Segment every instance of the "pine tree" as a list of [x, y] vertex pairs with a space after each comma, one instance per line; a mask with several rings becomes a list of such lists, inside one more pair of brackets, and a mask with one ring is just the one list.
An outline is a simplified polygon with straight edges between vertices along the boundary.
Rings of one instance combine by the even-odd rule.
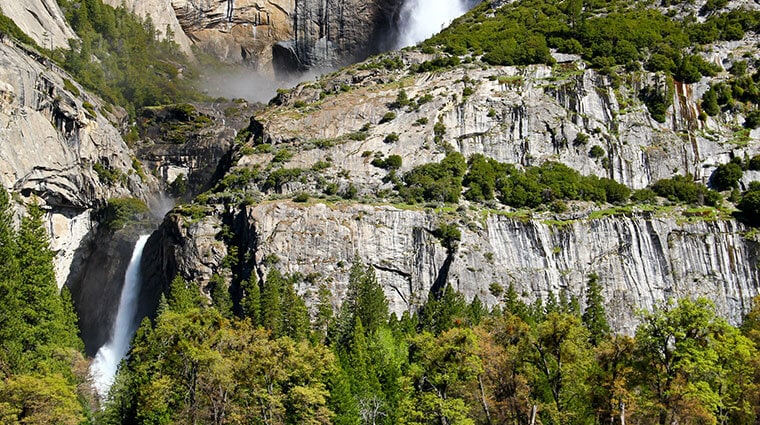
[[349, 277], [349, 284], [345, 301], [353, 318], [359, 317], [367, 332], [372, 333], [382, 325], [386, 324], [388, 319], [388, 303], [383, 290], [377, 281], [374, 268], [370, 265], [365, 266], [358, 260], [353, 263]]
[[261, 293], [256, 272], [254, 269], [249, 278], [242, 283], [243, 296], [241, 301], [241, 305], [243, 312], [243, 317], [249, 318], [253, 326], [259, 326], [261, 323], [260, 317], [261, 303]]
[[468, 307], [467, 315], [472, 325], [478, 325], [483, 319], [487, 312], [482, 302], [478, 296], [475, 296], [471, 302]]
[[[15, 289], [18, 293], [19, 299], [24, 301], [17, 307], [23, 325], [17, 335], [26, 358], [33, 361], [24, 361], [23, 368], [37, 368], [36, 361], [50, 358], [50, 354], [63, 348], [70, 349], [79, 349], [77, 329], [72, 323], [72, 314], [64, 306], [64, 299], [59, 295], [56, 283], [53, 261], [54, 255], [49, 246], [48, 238], [43, 226], [43, 211], [36, 205], [31, 205], [28, 209], [28, 214], [22, 220], [17, 241], [18, 245], [17, 258], [20, 269], [19, 278]], [[52, 368], [64, 372], [69, 369], [63, 361], [53, 362], [58, 364]]]
[[328, 406], [334, 413], [333, 424], [338, 425], [356, 425], [359, 421], [359, 416], [357, 408], [357, 403], [351, 390], [350, 380], [347, 374], [340, 365], [336, 365], [327, 378], [327, 386], [329, 393]]
[[308, 314], [308, 310], [303, 299], [296, 293], [292, 280], [287, 282], [283, 285], [282, 302], [283, 309], [282, 316], [282, 330], [283, 334], [288, 336], [297, 341], [303, 341], [307, 336], [309, 331], [310, 323]]
[[233, 315], [233, 302], [228, 288], [223, 278], [219, 274], [214, 274], [210, 281], [211, 290], [210, 291], [214, 307], [226, 318], [231, 318]]
[[0, 371], [10, 369], [19, 362], [23, 348], [18, 337], [23, 324], [20, 313], [20, 293], [17, 288], [18, 284], [19, 265], [17, 257], [16, 232], [14, 228], [8, 194], [0, 184], [0, 313], [0, 364]]
[[315, 336], [319, 342], [324, 343], [328, 334], [328, 330], [332, 324], [334, 315], [332, 301], [331, 302], [332, 295], [331, 291], [324, 285], [321, 285], [318, 291], [318, 299], [316, 309], [316, 316], [314, 326]]
[[593, 273], [588, 276], [586, 292], [586, 307], [582, 316], [582, 324], [588, 329], [590, 337], [589, 342], [595, 346], [605, 339], [610, 333], [610, 328], [606, 318], [606, 311], [604, 305], [604, 299], [601, 293], [601, 287], [598, 281], [599, 278], [597, 274]]
[[277, 269], [272, 268], [267, 275], [266, 279], [262, 288], [261, 295], [260, 324], [265, 328], [271, 331], [273, 336], [278, 337], [282, 335], [282, 307], [281, 294], [283, 285], [285, 284], [284, 279]]
[[200, 293], [196, 286], [189, 284], [178, 274], [171, 282], [167, 300], [170, 310], [180, 313], [185, 312], [191, 309], [198, 308], [202, 305]]
[[437, 335], [443, 332], [461, 324], [461, 320], [467, 317], [468, 307], [463, 295], [452, 288], [448, 283], [440, 294], [431, 293], [421, 312], [420, 322], [422, 329]]

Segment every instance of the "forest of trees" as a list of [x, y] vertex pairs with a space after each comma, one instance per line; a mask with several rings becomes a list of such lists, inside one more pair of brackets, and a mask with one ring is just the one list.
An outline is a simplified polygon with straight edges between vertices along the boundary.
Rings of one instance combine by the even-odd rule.
[[54, 424], [75, 425], [83, 423], [90, 408], [86, 400], [91, 400], [91, 390], [87, 381], [88, 362], [83, 355], [83, 345], [78, 336], [77, 320], [67, 288], [59, 294], [54, 273], [53, 260], [54, 254], [50, 249], [46, 231], [43, 227], [41, 208], [31, 204], [17, 231], [13, 223], [13, 213], [8, 193], [0, 188], [0, 424]]
[[346, 298], [337, 312], [333, 311], [330, 292], [323, 286], [311, 311], [294, 291], [300, 277], [285, 277], [273, 267], [261, 283], [254, 274], [241, 285], [241, 298], [217, 294], [210, 306], [195, 285], [175, 279], [154, 323], [146, 319], [135, 337], [131, 356], [120, 371], [109, 402], [99, 419], [102, 423], [127, 424], [209, 423], [259, 424], [619, 424], [623, 418], [627, 424], [752, 424], [760, 404], [757, 343], [760, 339], [760, 305], [756, 305], [740, 330], [717, 316], [711, 303], [703, 299], [671, 301], [642, 314], [634, 336], [615, 335], [608, 326], [598, 276], [589, 275], [582, 301], [561, 292], [527, 305], [513, 287], [492, 286], [491, 291], [501, 297], [503, 306], [488, 310], [477, 297], [469, 303], [449, 286], [433, 290], [422, 308], [399, 318], [388, 312], [388, 303], [371, 267], [358, 261], [352, 265]]

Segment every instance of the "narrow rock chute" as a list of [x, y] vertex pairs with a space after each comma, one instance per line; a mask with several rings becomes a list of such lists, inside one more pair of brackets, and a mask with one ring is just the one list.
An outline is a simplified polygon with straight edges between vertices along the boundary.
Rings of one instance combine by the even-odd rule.
[[120, 301], [116, 319], [111, 333], [111, 337], [107, 343], [100, 347], [90, 368], [90, 375], [92, 376], [95, 388], [100, 398], [105, 400], [113, 382], [119, 364], [129, 351], [131, 339], [137, 329], [139, 322], [136, 317], [136, 312], [138, 307], [141, 278], [140, 266], [143, 250], [148, 239], [149, 235], [142, 235], [136, 243], [125, 277], [124, 285], [121, 292]]

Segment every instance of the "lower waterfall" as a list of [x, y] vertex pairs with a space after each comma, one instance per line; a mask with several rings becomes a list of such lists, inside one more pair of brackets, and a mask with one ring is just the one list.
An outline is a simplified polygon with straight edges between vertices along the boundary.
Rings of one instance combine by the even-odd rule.
[[135, 317], [135, 313], [139, 302], [138, 298], [141, 281], [140, 265], [143, 251], [149, 235], [142, 235], [136, 242], [131, 259], [125, 274], [124, 284], [121, 292], [118, 310], [109, 341], [100, 347], [90, 368], [90, 375], [93, 380], [94, 386], [100, 398], [105, 400], [113, 383], [118, 366], [129, 350], [131, 339], [139, 325]]

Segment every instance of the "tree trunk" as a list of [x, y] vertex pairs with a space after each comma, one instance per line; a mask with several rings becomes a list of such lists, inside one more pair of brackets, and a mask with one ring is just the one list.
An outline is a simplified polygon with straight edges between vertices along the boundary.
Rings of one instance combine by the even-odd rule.
[[484, 409], [486, 415], [487, 423], [490, 424], [491, 422], [490, 412], [489, 411], [487, 401], [485, 395], [484, 386], [482, 380], [482, 376], [478, 375], [478, 380], [481, 398], [482, 405]]

